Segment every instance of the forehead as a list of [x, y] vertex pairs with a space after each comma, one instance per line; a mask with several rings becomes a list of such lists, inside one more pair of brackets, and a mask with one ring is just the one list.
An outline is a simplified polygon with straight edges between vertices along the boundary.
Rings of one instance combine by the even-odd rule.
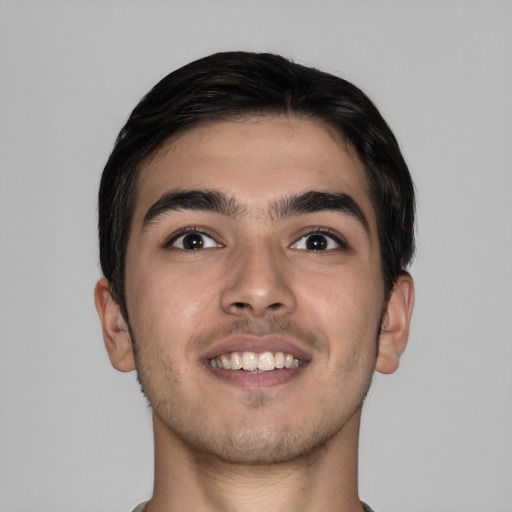
[[254, 211], [264, 209], [265, 205], [285, 195], [316, 190], [350, 194], [372, 218], [373, 212], [367, 190], [364, 168], [353, 149], [332, 130], [319, 122], [292, 116], [271, 116], [246, 119], [241, 121], [222, 121], [191, 129], [171, 139], [150, 159], [142, 167], [137, 186], [137, 196], [134, 220], [144, 215], [149, 207], [165, 193], [175, 190], [217, 190], [236, 197]]

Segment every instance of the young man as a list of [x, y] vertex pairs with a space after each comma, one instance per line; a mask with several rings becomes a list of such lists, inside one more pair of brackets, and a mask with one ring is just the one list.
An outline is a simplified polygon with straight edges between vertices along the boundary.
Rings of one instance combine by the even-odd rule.
[[391, 131], [369, 99], [353, 85], [337, 77], [292, 63], [276, 55], [234, 52], [214, 55], [189, 64], [166, 77], [139, 103], [122, 130], [103, 173], [99, 198], [100, 257], [104, 276], [96, 285], [95, 296], [109, 358], [116, 370], [136, 372], [153, 411], [155, 447], [155, 482], [153, 498], [135, 509], [148, 512], [330, 511], [357, 512], [372, 510], [358, 498], [357, 479], [358, 435], [362, 404], [375, 370], [386, 374], [395, 371], [406, 344], [413, 303], [413, 281], [405, 269], [413, 254], [414, 193], [410, 175]]

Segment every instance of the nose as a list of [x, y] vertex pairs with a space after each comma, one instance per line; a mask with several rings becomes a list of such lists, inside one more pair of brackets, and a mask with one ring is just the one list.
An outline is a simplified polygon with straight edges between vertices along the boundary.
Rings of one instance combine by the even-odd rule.
[[221, 294], [221, 307], [226, 313], [237, 316], [250, 315], [254, 317], [263, 317], [270, 313], [288, 314], [296, 309], [296, 298], [289, 283], [290, 277], [284, 255], [280, 254], [279, 249], [272, 249], [272, 247], [262, 247], [261, 243], [258, 247], [251, 247], [234, 254], [227, 271], [226, 285]]

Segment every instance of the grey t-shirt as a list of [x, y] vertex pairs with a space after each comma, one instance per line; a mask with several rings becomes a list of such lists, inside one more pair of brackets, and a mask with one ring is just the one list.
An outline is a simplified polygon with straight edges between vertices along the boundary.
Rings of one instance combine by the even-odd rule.
[[[144, 512], [146, 506], [148, 502], [144, 502], [140, 504], [132, 511], [135, 512]], [[365, 512], [374, 512], [369, 506], [364, 503], [363, 504], [363, 505]]]

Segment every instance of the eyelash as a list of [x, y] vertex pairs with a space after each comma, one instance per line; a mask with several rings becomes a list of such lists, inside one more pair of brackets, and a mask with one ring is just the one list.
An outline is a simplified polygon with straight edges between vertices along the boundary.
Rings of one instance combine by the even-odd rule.
[[180, 238], [184, 237], [189, 234], [198, 235], [213, 240], [218, 247], [222, 247], [223, 245], [217, 241], [215, 237], [207, 233], [198, 227], [187, 227], [181, 229], [170, 236], [163, 244], [163, 248], [172, 248], [172, 249], [190, 252], [194, 251], [194, 249], [189, 249], [177, 247], [172, 247]]
[[[324, 252], [331, 251], [338, 248], [344, 250], [348, 250], [349, 246], [345, 238], [335, 231], [325, 228], [319, 227], [311, 228], [305, 233], [300, 236], [291, 246], [292, 249], [301, 241], [309, 237], [316, 235], [320, 235], [325, 237], [336, 243], [338, 247], [329, 249], [309, 249], [313, 252]], [[178, 250], [190, 252], [194, 251], [194, 249], [188, 249], [180, 247], [173, 247], [173, 245], [181, 238], [189, 234], [198, 235], [214, 241], [217, 247], [223, 247], [223, 244], [219, 243], [214, 236], [207, 233], [198, 227], [185, 227], [174, 233], [163, 243], [163, 247]], [[199, 246], [196, 250], [205, 248]], [[301, 251], [305, 249], [297, 249]]]
[[[321, 227], [316, 227], [318, 228], [309, 229], [306, 233], [302, 234], [292, 246], [292, 247], [298, 244], [302, 240], [306, 238], [311, 236], [318, 235], [324, 236], [332, 240], [340, 247], [337, 248], [344, 250], [348, 250], [349, 246], [345, 238], [338, 233], [330, 229]], [[311, 251], [318, 252], [324, 252], [324, 251], [318, 250], [316, 251], [312, 249]]]

